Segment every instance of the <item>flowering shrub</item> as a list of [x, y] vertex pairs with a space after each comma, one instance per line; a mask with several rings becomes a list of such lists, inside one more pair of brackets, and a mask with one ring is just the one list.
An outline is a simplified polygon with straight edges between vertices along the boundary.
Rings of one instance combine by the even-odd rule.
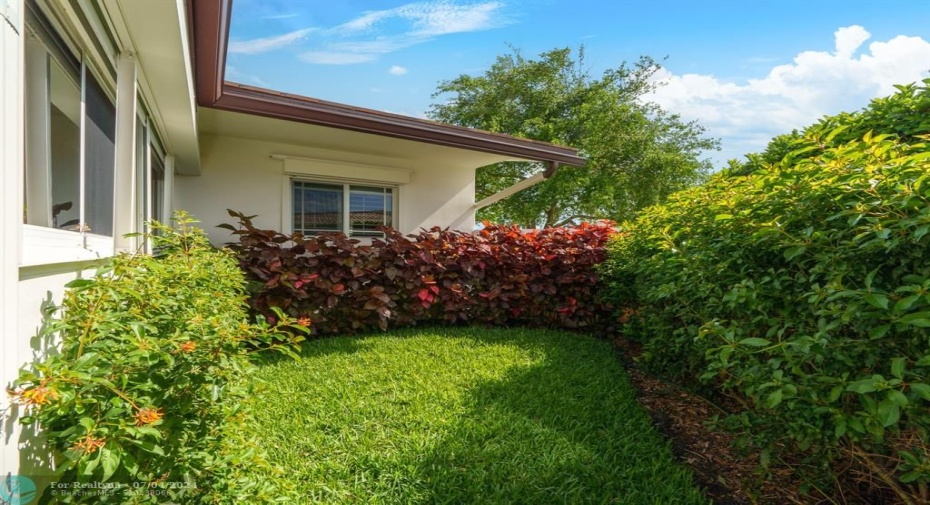
[[240, 240], [232, 245], [248, 278], [255, 282], [251, 306], [259, 313], [273, 318], [272, 308], [279, 308], [293, 317], [310, 317], [318, 333], [347, 333], [367, 329], [409, 325], [423, 322], [440, 323], [523, 324], [569, 328], [603, 329], [610, 325], [609, 309], [597, 298], [600, 284], [593, 267], [605, 259], [605, 244], [613, 228], [607, 223], [585, 224], [572, 228], [553, 228], [524, 232], [513, 226], [488, 225], [473, 234], [436, 228], [407, 237], [388, 229], [384, 240], [376, 239], [368, 246], [339, 234], [311, 237], [285, 235], [277, 231], [256, 229], [250, 217], [230, 210], [230, 215], [239, 220], [239, 228], [225, 224]]
[[[241, 428], [248, 418], [249, 391], [241, 379], [253, 370], [246, 349], [267, 348], [294, 355], [293, 348], [307, 329], [281, 314], [274, 326], [262, 320], [250, 325], [246, 312], [244, 279], [229, 251], [215, 250], [187, 216], [178, 214], [177, 230], [154, 223], [158, 234], [147, 237], [161, 253], [159, 258], [141, 254], [118, 256], [92, 278], [70, 282], [58, 319], [50, 321], [45, 333], [61, 339], [56, 352], [22, 373], [10, 394], [28, 410], [22, 423], [38, 423], [60, 473], [55, 480], [67, 482], [112, 482], [126, 485], [103, 495], [59, 495], [57, 502], [127, 503], [168, 502], [197, 503], [267, 502], [283, 492], [275, 487], [274, 473]], [[132, 483], [150, 483], [140, 489]]]

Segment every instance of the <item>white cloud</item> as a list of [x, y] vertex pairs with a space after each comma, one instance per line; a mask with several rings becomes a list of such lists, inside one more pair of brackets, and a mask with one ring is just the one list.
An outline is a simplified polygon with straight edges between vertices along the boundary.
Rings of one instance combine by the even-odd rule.
[[[372, 61], [383, 55], [432, 40], [443, 35], [487, 30], [504, 26], [512, 22], [502, 14], [504, 5], [497, 1], [485, 1], [478, 3], [456, 3], [464, 0], [426, 0], [379, 11], [369, 11], [345, 23], [325, 29], [307, 28], [283, 34], [248, 40], [232, 41], [229, 46], [229, 53], [250, 54], [260, 54], [304, 41], [311, 32], [316, 33], [310, 44], [303, 44], [300, 58], [308, 63], [340, 65], [354, 64]], [[284, 13], [265, 16], [264, 19], [280, 19], [293, 17], [298, 14]]]
[[363, 63], [371, 61], [375, 59], [377, 55], [369, 54], [363, 54], [347, 52], [329, 51], [309, 51], [301, 54], [300, 57], [304, 62], [315, 64], [340, 65], [345, 65]]
[[725, 160], [762, 150], [772, 137], [813, 123], [822, 116], [861, 109], [873, 98], [890, 95], [895, 91], [892, 85], [918, 81], [930, 75], [930, 42], [918, 37], [897, 36], [887, 41], [876, 41], [862, 48], [871, 35], [860, 25], [841, 28], [835, 32], [835, 51], [805, 51], [795, 56], [792, 63], [773, 67], [764, 78], [750, 79], [745, 83], [728, 82], [712, 75], [690, 74], [675, 75], [664, 69], [655, 77], [664, 83], [650, 98], [667, 110], [690, 120], [695, 119], [708, 128], [710, 135], [723, 138], [723, 152], [715, 157], [715, 166], [722, 166]]
[[340, 31], [361, 31], [369, 29], [375, 24], [393, 15], [394, 10], [384, 10], [382, 11], [372, 11], [364, 13], [363, 15], [344, 24], [338, 26], [333, 30]]
[[404, 67], [396, 65], [394, 65], [390, 67], [389, 72], [390, 74], [399, 76], [408, 73], [408, 69]]
[[429, 36], [457, 33], [480, 31], [501, 26], [505, 20], [494, 17], [495, 12], [501, 8], [502, 4], [495, 2], [488, 2], [470, 5], [457, 5], [447, 2], [424, 2], [401, 7], [400, 15], [412, 21], [415, 29], [412, 35]]
[[[357, 54], [356, 62], [372, 61], [382, 55], [432, 40], [437, 37], [450, 34], [480, 31], [506, 26], [512, 22], [502, 14], [503, 4], [496, 1], [468, 4], [458, 4], [450, 0], [435, 0], [407, 4], [391, 9], [366, 12], [352, 20], [322, 32], [319, 47], [313, 49], [312, 54], [327, 53], [346, 55]], [[338, 64], [347, 64], [352, 58], [332, 58]], [[326, 58], [313, 58], [314, 63], [325, 63]]]
[[284, 46], [293, 44], [305, 38], [307, 34], [315, 30], [314, 28], [305, 28], [280, 35], [241, 41], [232, 41], [229, 45], [228, 52], [232, 53], [251, 54], [258, 54], [274, 50]]
[[872, 35], [861, 26], [854, 25], [841, 28], [835, 32], [835, 36], [836, 56], [849, 57]]
[[257, 75], [242, 73], [237, 67], [227, 64], [225, 71], [225, 77], [231, 81], [254, 85], [266, 88], [270, 88], [271, 86]]
[[285, 19], [297, 17], [301, 14], [297, 13], [287, 13], [285, 14], [270, 15], [262, 16], [261, 20], [262, 19], [270, 20]]
[[366, 12], [361, 16], [335, 28], [336, 31], [351, 32], [371, 30], [378, 24], [394, 18], [399, 18], [409, 23], [410, 27], [407, 33], [411, 36], [429, 36], [485, 30], [502, 26], [508, 23], [507, 20], [496, 15], [503, 6], [500, 2], [493, 1], [474, 4], [458, 5], [448, 0], [437, 0], [412, 3], [390, 9]]

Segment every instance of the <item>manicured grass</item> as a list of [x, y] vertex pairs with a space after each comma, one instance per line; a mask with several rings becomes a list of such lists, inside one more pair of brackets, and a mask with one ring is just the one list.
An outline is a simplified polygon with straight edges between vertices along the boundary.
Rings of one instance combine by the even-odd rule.
[[703, 493], [693, 485], [689, 472], [676, 463], [634, 398], [633, 391], [609, 343], [569, 333], [523, 329], [500, 330], [457, 328], [404, 330], [363, 337], [322, 339], [305, 344], [302, 362], [282, 360], [263, 365], [259, 376], [267, 382], [259, 398], [257, 434], [272, 460], [292, 476], [307, 503], [484, 503], [507, 504], [609, 503], [638, 504], [707, 503]]

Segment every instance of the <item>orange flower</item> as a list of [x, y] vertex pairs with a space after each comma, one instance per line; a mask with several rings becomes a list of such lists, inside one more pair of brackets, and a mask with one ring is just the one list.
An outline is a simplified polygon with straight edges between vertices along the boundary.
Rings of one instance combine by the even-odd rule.
[[304, 317], [297, 318], [297, 324], [302, 326], [309, 327], [311, 324], [311, 319], [308, 317]]
[[136, 426], [141, 426], [153, 424], [163, 418], [163, 414], [160, 409], [140, 408], [134, 415]]
[[82, 452], [85, 455], [94, 453], [105, 444], [105, 440], [97, 438], [89, 434], [84, 438], [72, 445], [71, 450]]
[[180, 345], [180, 350], [183, 352], [188, 353], [192, 352], [197, 349], [197, 345], [195, 342], [191, 341], [186, 341]]
[[8, 390], [8, 393], [21, 404], [26, 406], [35, 405], [42, 405], [50, 403], [59, 397], [57, 391], [45, 386], [44, 383], [33, 388], [17, 392], [18, 391]]

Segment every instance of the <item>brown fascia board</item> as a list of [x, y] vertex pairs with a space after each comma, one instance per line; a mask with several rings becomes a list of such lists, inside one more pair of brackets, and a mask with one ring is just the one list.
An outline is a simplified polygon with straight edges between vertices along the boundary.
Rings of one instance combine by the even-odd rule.
[[545, 162], [551, 162], [581, 167], [586, 161], [575, 149], [537, 141], [362, 108], [224, 81], [225, 62], [233, 0], [189, 0], [188, 9], [194, 58], [197, 101], [200, 106], [385, 136]]

